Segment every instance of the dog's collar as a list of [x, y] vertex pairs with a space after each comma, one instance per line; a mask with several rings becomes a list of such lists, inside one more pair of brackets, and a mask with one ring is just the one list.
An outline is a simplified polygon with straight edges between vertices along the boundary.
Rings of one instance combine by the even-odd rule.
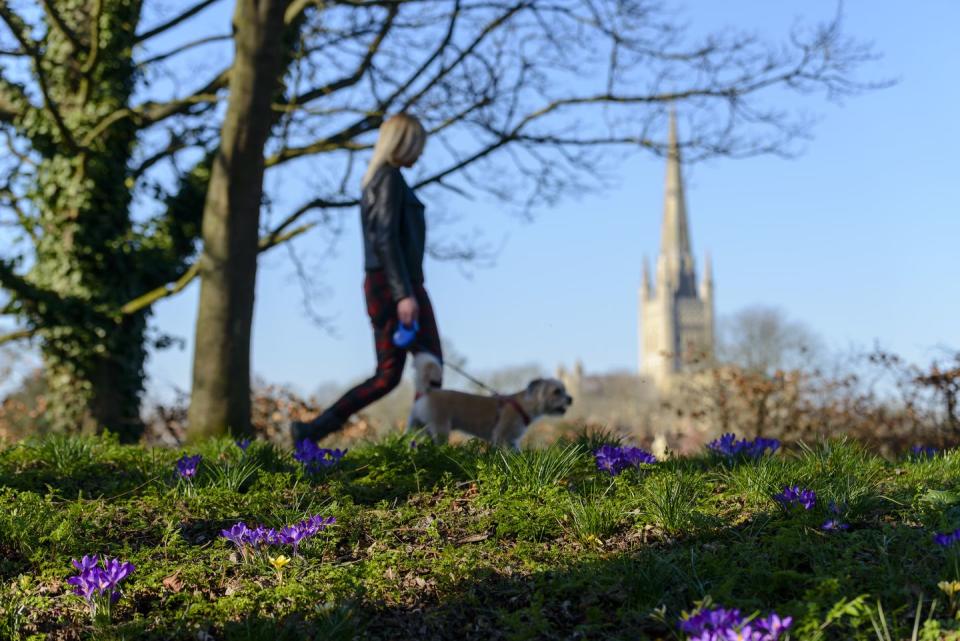
[[426, 391], [419, 391], [415, 392], [414, 402], [415, 402], [427, 394], [430, 390], [435, 389], [440, 389], [442, 384], [434, 382], [430, 382], [430, 388]]
[[531, 419], [529, 415], [515, 398], [511, 397], [498, 396], [498, 401], [501, 405], [501, 406], [505, 404], [510, 406], [519, 414], [525, 426], [529, 426], [531, 422]]

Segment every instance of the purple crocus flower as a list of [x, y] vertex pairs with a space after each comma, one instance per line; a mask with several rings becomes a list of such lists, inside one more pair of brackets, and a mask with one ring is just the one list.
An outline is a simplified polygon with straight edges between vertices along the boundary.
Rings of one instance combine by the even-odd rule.
[[321, 515], [314, 515], [300, 524], [308, 533], [308, 536], [313, 536], [336, 522], [335, 517], [324, 517]]
[[66, 582], [74, 587], [74, 593], [86, 601], [94, 618], [102, 615], [109, 619], [110, 605], [116, 602], [120, 596], [118, 584], [135, 570], [135, 566], [128, 562], [122, 562], [114, 558], [104, 558], [98, 566], [95, 555], [83, 556], [80, 560], [72, 560], [73, 566], [81, 571], [78, 575], [68, 578]]
[[313, 517], [312, 517], [300, 522], [295, 526], [303, 532], [305, 538], [309, 538], [316, 535], [320, 530], [319, 525], [314, 522]]
[[242, 549], [247, 541], [244, 539], [249, 531], [245, 523], [240, 522], [229, 528], [221, 531], [221, 536], [234, 543], [237, 547]]
[[268, 545], [282, 545], [288, 543], [281, 532], [273, 528], [271, 528], [266, 530], [263, 537], [263, 541]]
[[843, 523], [836, 519], [828, 519], [821, 527], [822, 530], [827, 531], [833, 531], [844, 530], [849, 529], [849, 524]]
[[254, 528], [247, 527], [240, 536], [242, 543], [255, 547], [261, 544], [265, 531], [263, 527], [258, 525]]
[[914, 458], [918, 459], [935, 457], [938, 453], [937, 447], [916, 445], [911, 448], [911, 453]]
[[279, 535], [280, 540], [285, 544], [292, 545], [294, 556], [297, 556], [298, 548], [301, 541], [307, 537], [307, 531], [298, 525], [292, 525], [281, 528]]
[[252, 442], [250, 438], [245, 438], [235, 441], [236, 446], [245, 453]]
[[792, 617], [781, 617], [775, 613], [770, 613], [767, 617], [755, 620], [756, 625], [767, 633], [772, 639], [776, 639], [790, 628], [792, 624]]
[[121, 562], [117, 559], [111, 559], [104, 563], [103, 577], [110, 587], [114, 587], [133, 572], [135, 568], [133, 564], [128, 562]]
[[627, 469], [643, 465], [656, 463], [656, 458], [651, 454], [639, 448], [610, 445], [606, 444], [595, 450], [594, 454], [597, 468], [614, 476]]
[[739, 453], [742, 448], [739, 444], [734, 434], [730, 433], [726, 433], [708, 444], [709, 449], [717, 453], [728, 457], [732, 457]]
[[196, 474], [202, 456], [198, 454], [193, 456], [185, 455], [178, 460], [176, 464], [176, 470], [179, 477], [184, 479], [191, 480]]
[[717, 630], [730, 628], [738, 624], [743, 620], [739, 610], [735, 609], [727, 609], [722, 607], [709, 610], [703, 610], [688, 618], [680, 622], [680, 627], [682, 631], [692, 635], [707, 630]]
[[294, 459], [302, 463], [305, 469], [309, 473], [317, 473], [322, 470], [336, 465], [346, 454], [347, 450], [320, 448], [314, 441], [307, 439], [298, 442], [295, 448]]
[[689, 641], [778, 641], [783, 633], [792, 625], [792, 617], [781, 617], [774, 612], [766, 617], [749, 620], [742, 616], [739, 610], [720, 607], [700, 612], [680, 622], [680, 629], [688, 635]]
[[816, 496], [814, 491], [807, 489], [802, 489], [796, 485], [785, 487], [783, 491], [773, 497], [777, 501], [786, 509], [793, 505], [798, 504], [803, 506], [805, 510], [810, 510], [816, 505]]
[[297, 556], [299, 546], [303, 541], [312, 537], [336, 521], [335, 517], [324, 517], [318, 514], [297, 523], [279, 529], [269, 528], [259, 525], [252, 528], [241, 521], [228, 529], [221, 530], [221, 536], [234, 543], [242, 552], [244, 559], [248, 558], [248, 548], [262, 548], [268, 546], [293, 545], [293, 554]]
[[297, 554], [300, 542], [314, 536], [336, 521], [334, 517], [324, 517], [321, 515], [315, 515], [294, 525], [283, 528], [280, 533], [283, 543], [292, 545], [294, 555]]
[[933, 537], [935, 543], [943, 547], [950, 547], [960, 539], [960, 528], [952, 532], [940, 534], [941, 533], [935, 533]]
[[768, 448], [771, 454], [777, 451], [781, 444], [779, 440], [770, 438], [765, 438], [757, 437], [753, 442], [749, 442], [744, 448], [745, 454], [750, 458], [760, 458]]
[[91, 569], [97, 566], [98, 560], [98, 555], [95, 554], [91, 555], [84, 555], [79, 561], [75, 559], [71, 561], [73, 565], [80, 573]]
[[94, 594], [99, 588], [99, 584], [97, 574], [92, 570], [85, 570], [79, 575], [67, 578], [67, 583], [74, 586], [73, 590], [76, 595], [83, 597], [91, 605]]
[[764, 455], [768, 449], [772, 455], [781, 445], [780, 440], [758, 437], [751, 441], [745, 439], [739, 440], [731, 433], [726, 433], [708, 444], [708, 448], [713, 452], [728, 459], [743, 458], [758, 459]]

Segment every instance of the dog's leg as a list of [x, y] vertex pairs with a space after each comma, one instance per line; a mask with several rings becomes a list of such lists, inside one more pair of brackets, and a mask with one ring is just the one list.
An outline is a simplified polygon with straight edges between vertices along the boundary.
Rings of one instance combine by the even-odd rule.
[[424, 427], [424, 425], [417, 417], [412, 409], [408, 417], [406, 432], [408, 435]]
[[508, 426], [505, 421], [501, 418], [494, 427], [491, 433], [491, 443], [498, 447], [506, 444], [506, 435], [508, 431]]
[[440, 444], [447, 444], [449, 440], [449, 436], [451, 429], [450, 421], [443, 421], [441, 422], [432, 422], [427, 424], [426, 428], [432, 437], [435, 443]]
[[408, 418], [407, 427], [406, 431], [408, 434], [424, 427], [424, 421], [420, 419], [419, 404], [419, 398], [411, 408]]

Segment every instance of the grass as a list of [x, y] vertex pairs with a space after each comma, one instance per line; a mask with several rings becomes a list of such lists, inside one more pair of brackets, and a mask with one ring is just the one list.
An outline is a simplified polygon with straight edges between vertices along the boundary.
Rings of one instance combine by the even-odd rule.
[[[477, 443], [452, 448], [399, 436], [354, 448], [336, 468], [308, 476], [286, 451], [256, 441], [244, 455], [231, 441], [216, 441], [188, 451], [122, 446], [109, 439], [55, 437], [0, 448], [0, 639], [263, 639], [678, 639], [676, 620], [703, 602], [794, 617], [792, 640], [960, 639], [955, 595], [944, 594], [937, 583], [959, 580], [957, 552], [934, 545], [931, 534], [960, 528], [960, 453], [888, 462], [852, 443], [836, 442], [792, 448], [758, 461], [724, 462], [708, 456], [672, 459], [613, 477], [596, 469], [590, 449], [608, 441], [602, 436], [536, 451], [501, 452]], [[283, 574], [283, 582], [264, 560], [242, 562], [219, 531], [241, 521], [279, 527], [318, 513], [338, 519], [335, 525], [304, 543]], [[136, 564], [108, 626], [92, 627], [82, 599], [70, 593], [71, 559], [92, 553], [111, 555]], [[812, 510], [780, 508], [770, 496], [793, 483], [815, 490], [819, 500]], [[204, 455], [196, 478], [186, 492], [172, 470], [183, 453]], [[849, 530], [821, 531], [833, 501]]]

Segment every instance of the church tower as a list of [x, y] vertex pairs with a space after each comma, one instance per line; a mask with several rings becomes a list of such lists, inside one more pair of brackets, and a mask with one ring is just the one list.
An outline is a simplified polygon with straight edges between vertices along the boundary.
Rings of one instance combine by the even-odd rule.
[[681, 161], [677, 137], [675, 112], [671, 111], [669, 129], [667, 165], [660, 251], [655, 267], [655, 281], [651, 284], [648, 264], [645, 257], [639, 295], [640, 329], [640, 347], [639, 370], [641, 376], [652, 381], [660, 389], [668, 388], [676, 374], [692, 370], [714, 359], [714, 297], [711, 264], [707, 256], [702, 282], [699, 287], [691, 246], [681, 169]]

